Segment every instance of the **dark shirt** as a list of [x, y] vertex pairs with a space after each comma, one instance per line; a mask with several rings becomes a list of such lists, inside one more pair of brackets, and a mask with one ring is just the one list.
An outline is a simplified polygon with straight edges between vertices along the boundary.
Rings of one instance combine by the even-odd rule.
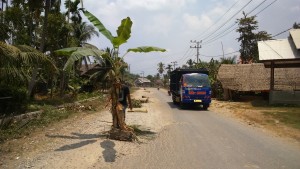
[[127, 99], [127, 97], [130, 93], [128, 86], [124, 85], [122, 85], [119, 96], [119, 102], [124, 106], [128, 106]]

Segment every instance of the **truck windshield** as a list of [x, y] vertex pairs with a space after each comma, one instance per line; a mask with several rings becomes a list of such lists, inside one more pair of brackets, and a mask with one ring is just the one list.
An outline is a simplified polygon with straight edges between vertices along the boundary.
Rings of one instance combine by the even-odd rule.
[[204, 74], [194, 73], [190, 73], [192, 74], [184, 74], [182, 78], [183, 86], [186, 87], [210, 87], [208, 76]]

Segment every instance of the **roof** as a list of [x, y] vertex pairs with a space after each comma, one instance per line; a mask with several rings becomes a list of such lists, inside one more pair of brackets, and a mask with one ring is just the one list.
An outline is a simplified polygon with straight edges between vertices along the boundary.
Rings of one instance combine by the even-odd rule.
[[265, 41], [258, 41], [259, 59], [259, 60], [265, 64], [265, 67], [271, 67], [271, 64], [272, 65], [277, 68], [298, 67], [300, 67], [300, 29], [292, 29], [291, 28], [290, 33], [291, 36], [286, 39], [271, 40]]
[[81, 66], [80, 71], [80, 75], [92, 74], [95, 73], [96, 70], [97, 72], [98, 68], [101, 68], [101, 65], [97, 63], [95, 64], [91, 64], [85, 65], [85, 64]]
[[293, 40], [295, 45], [298, 50], [300, 49], [300, 29], [291, 29], [290, 32], [290, 34]]
[[139, 83], [150, 83], [151, 81], [149, 79], [145, 78], [140, 78], [136, 79], [136, 82]]
[[[222, 84], [223, 88], [239, 91], [266, 91], [270, 90], [270, 69], [264, 67], [264, 64], [260, 63], [256, 63], [254, 64], [222, 64], [219, 69], [217, 77]], [[275, 79], [274, 90], [300, 90], [300, 68], [278, 68], [274, 70], [275, 72]]]
[[271, 40], [265, 41], [259, 41], [258, 43], [259, 55], [259, 59], [260, 61], [269, 60], [277, 60], [296, 59], [300, 59], [300, 55], [296, 48], [292, 39], [290, 38], [288, 39]]

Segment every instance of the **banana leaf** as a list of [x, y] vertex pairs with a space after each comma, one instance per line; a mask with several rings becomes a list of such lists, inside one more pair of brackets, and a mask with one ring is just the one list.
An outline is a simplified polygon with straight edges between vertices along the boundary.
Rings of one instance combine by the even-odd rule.
[[166, 50], [162, 48], [150, 46], [140, 46], [142, 47], [132, 48], [128, 49], [127, 52], [144, 52], [142, 53], [153, 52], [157, 51], [160, 52], [165, 52]]
[[121, 25], [118, 27], [117, 34], [119, 36], [115, 37], [114, 36], [113, 43], [112, 41], [113, 46], [118, 48], [118, 47], [124, 43], [126, 43], [128, 39], [129, 39], [131, 35], [130, 36], [131, 32], [131, 28], [133, 23], [130, 18], [131, 17], [128, 17], [126, 18], [121, 21]]
[[99, 19], [94, 16], [94, 15], [89, 12], [85, 10], [83, 10], [84, 15], [88, 18], [89, 21], [93, 23], [94, 26], [98, 28], [99, 32], [101, 33], [108, 39], [112, 42], [113, 42], [114, 37], [112, 35], [110, 31], [106, 29], [104, 25], [101, 23]]

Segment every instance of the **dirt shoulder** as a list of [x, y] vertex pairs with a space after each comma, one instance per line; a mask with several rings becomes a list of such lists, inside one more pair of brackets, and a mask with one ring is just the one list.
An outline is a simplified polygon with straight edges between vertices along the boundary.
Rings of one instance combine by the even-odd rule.
[[[266, 114], [266, 112], [273, 112], [275, 115], [277, 111], [279, 113], [284, 113], [286, 112], [281, 110], [284, 108], [269, 107], [259, 106], [255, 106], [253, 100], [247, 100], [239, 102], [221, 101], [213, 100], [210, 108], [209, 109], [214, 112], [239, 120], [244, 123], [251, 126], [262, 129], [263, 131], [271, 134], [275, 136], [280, 137], [287, 139], [292, 142], [300, 145], [300, 130], [294, 127], [290, 126], [283, 122], [279, 119]], [[300, 111], [300, 108], [294, 108], [289, 111]], [[260, 102], [262, 100], [256, 100], [256, 102]], [[289, 110], [289, 107], [285, 108]]]
[[136, 99], [149, 98], [148, 103], [143, 104], [142, 108], [137, 109], [133, 112], [128, 112], [126, 116], [126, 124], [137, 127], [141, 130], [138, 136], [140, 142], [128, 142], [111, 140], [107, 139], [107, 133], [110, 129], [112, 124], [112, 117], [110, 111], [107, 109], [95, 112], [84, 112], [80, 113], [75, 116], [52, 125], [43, 128], [22, 138], [12, 140], [0, 145], [0, 168], [52, 168], [92, 168], [96, 166], [101, 166], [101, 168], [110, 168], [110, 166], [116, 159], [126, 155], [138, 153], [141, 146], [155, 138], [162, 129], [167, 125], [171, 123], [172, 118], [156, 109], [157, 105], [160, 101], [152, 97], [151, 91], [140, 88], [133, 93], [132, 97]]

